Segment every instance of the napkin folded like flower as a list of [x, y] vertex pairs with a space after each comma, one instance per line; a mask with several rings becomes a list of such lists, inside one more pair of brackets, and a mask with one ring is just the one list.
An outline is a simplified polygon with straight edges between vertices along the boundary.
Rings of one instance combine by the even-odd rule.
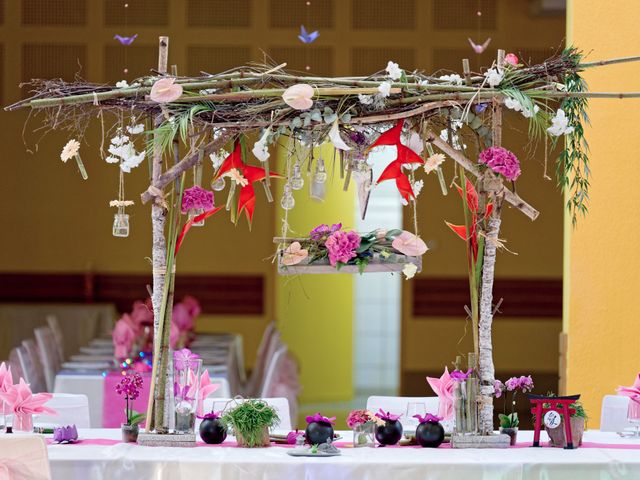
[[316, 413], [315, 415], [307, 416], [306, 419], [306, 423], [310, 423], [314, 422], [332, 424], [331, 425], [335, 424], [336, 417], [325, 417], [320, 414], [321, 413]]
[[78, 434], [77, 429], [75, 424], [73, 425], [63, 426], [57, 427], [59, 426], [54, 427], [53, 434], [53, 441], [57, 443], [72, 443], [78, 441]]
[[453, 402], [453, 397], [454, 381], [449, 374], [447, 366], [445, 370], [440, 378], [431, 377], [427, 377], [428, 383], [439, 398], [439, 406], [438, 415], [444, 419], [447, 420], [453, 417], [454, 413]]
[[116, 322], [114, 329], [112, 333], [112, 337], [114, 348], [114, 356], [119, 360], [123, 360], [127, 358], [130, 352], [136, 337], [136, 333], [129, 315], [125, 314], [121, 319]]
[[619, 395], [630, 397], [630, 399], [640, 404], [640, 372], [636, 377], [635, 381], [634, 381], [633, 385], [627, 387], [623, 386], [618, 387], [617, 391]]
[[[5, 361], [0, 364], [0, 393], [6, 393], [13, 385], [12, 375], [11, 372], [11, 368], [6, 366]], [[9, 406], [2, 400], [0, 400], [0, 408], [4, 411], [8, 410]]]
[[401, 414], [397, 415], [386, 412], [380, 408], [378, 412], [374, 415], [377, 417], [381, 419], [381, 420], [390, 421], [396, 421], [403, 415]]
[[57, 412], [51, 408], [43, 405], [54, 396], [49, 393], [41, 393], [33, 394], [28, 384], [21, 377], [19, 383], [13, 386], [6, 392], [0, 392], [0, 399], [8, 405], [10, 410], [18, 417], [22, 417], [26, 415], [41, 414], [57, 415]]
[[427, 413], [423, 416], [419, 415], [414, 415], [413, 418], [416, 418], [420, 424], [429, 422], [432, 423], [436, 423], [441, 421], [442, 417], [430, 414], [431, 413]]
[[[221, 384], [211, 382], [208, 370], [206, 370], [200, 375], [199, 389], [197, 395], [197, 408], [196, 414], [201, 417], [203, 413], [203, 407], [204, 401], [208, 396], [217, 391]], [[192, 386], [189, 392], [189, 396], [195, 397], [195, 392], [193, 391], [197, 386], [195, 375], [191, 369], [189, 372], [189, 384]]]

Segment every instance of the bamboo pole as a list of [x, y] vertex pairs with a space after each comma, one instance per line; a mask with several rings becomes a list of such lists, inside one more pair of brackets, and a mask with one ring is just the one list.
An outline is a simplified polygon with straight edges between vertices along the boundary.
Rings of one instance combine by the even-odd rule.
[[590, 62], [583, 62], [578, 65], [579, 68], [588, 68], [601, 66], [622, 63], [633, 62], [640, 61], [640, 56], [631, 56], [627, 57], [622, 57], [610, 59], [596, 61]]
[[[152, 231], [152, 243], [153, 292], [152, 299], [154, 318], [154, 353], [159, 354], [163, 319], [161, 315], [161, 310], [166, 272], [166, 258], [167, 254], [165, 232], [166, 210], [157, 198], [151, 209]], [[157, 405], [155, 401], [156, 394], [155, 390], [158, 377], [167, 373], [158, 371], [157, 355], [153, 365], [147, 414], [147, 431], [157, 431], [165, 426], [155, 424], [155, 409]], [[162, 151], [157, 138], [154, 137], [154, 149], [153, 153], [151, 183], [155, 183], [161, 175], [163, 159]], [[159, 40], [158, 71], [163, 73], [167, 71], [169, 37], [161, 36]], [[158, 115], [154, 120], [155, 129], [162, 123], [162, 118]]]

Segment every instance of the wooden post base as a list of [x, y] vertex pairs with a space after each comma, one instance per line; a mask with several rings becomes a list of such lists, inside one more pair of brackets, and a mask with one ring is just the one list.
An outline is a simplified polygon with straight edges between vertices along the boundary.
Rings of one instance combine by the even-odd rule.
[[139, 433], [137, 444], [144, 446], [180, 447], [196, 447], [196, 438], [195, 434], [168, 434], [146, 433]]
[[470, 435], [457, 434], [453, 433], [451, 439], [451, 444], [452, 448], [508, 448], [510, 445], [510, 437], [505, 434], [479, 435]]

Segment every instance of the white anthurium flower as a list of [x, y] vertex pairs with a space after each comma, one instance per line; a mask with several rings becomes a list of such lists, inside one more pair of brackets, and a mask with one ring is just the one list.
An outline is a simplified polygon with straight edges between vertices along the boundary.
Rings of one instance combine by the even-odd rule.
[[286, 104], [292, 108], [298, 110], [309, 110], [313, 105], [314, 90], [312, 86], [307, 84], [297, 84], [290, 87], [288, 87], [282, 95], [282, 97]]
[[270, 156], [267, 143], [268, 137], [271, 132], [271, 128], [267, 128], [264, 132], [259, 140], [255, 142], [252, 151], [255, 157], [261, 162], [265, 162]]
[[548, 133], [553, 136], [558, 136], [565, 135], [574, 131], [574, 127], [568, 125], [569, 120], [566, 116], [565, 112], [561, 109], [558, 109], [555, 116], [552, 118], [551, 122], [552, 122], [551, 126], [546, 129]]
[[398, 80], [401, 78], [402, 74], [402, 69], [400, 69], [398, 63], [393, 62], [389, 61], [386, 68], [386, 71], [391, 79], [394, 80]]
[[386, 81], [381, 83], [378, 87], [379, 94], [384, 98], [388, 97], [390, 95], [391, 87], [392, 86], [391, 82]]
[[448, 75], [443, 75], [438, 78], [441, 80], [447, 81], [455, 85], [461, 86], [463, 82], [463, 80], [461, 76], [457, 74], [452, 74]]
[[415, 264], [411, 263], [406, 263], [408, 264], [405, 264], [403, 269], [402, 272], [405, 276], [406, 280], [412, 279], [415, 275], [417, 272], [417, 267]]
[[484, 73], [485, 78], [490, 87], [494, 88], [499, 85], [502, 81], [504, 77], [504, 73], [500, 69], [496, 68], [493, 68]]
[[352, 148], [346, 144], [340, 135], [338, 119], [333, 124], [328, 134], [328, 136], [334, 147], [341, 150], [348, 151]]

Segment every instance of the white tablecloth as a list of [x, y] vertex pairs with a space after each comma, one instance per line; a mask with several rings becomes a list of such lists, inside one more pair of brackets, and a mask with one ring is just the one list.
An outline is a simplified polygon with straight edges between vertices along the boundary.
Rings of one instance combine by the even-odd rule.
[[[232, 447], [208, 447], [186, 448], [146, 447], [130, 444], [118, 444], [113, 446], [51, 445], [48, 449], [54, 480], [150, 479], [159, 480], [239, 479], [282, 480], [335, 480], [346, 479], [417, 480], [421, 479], [472, 480], [635, 480], [640, 479], [640, 450], [585, 448], [566, 450], [548, 447], [489, 450], [469, 450], [402, 448], [343, 448], [341, 457], [321, 458], [294, 458], [286, 454], [287, 449], [282, 447], [251, 449]], [[585, 434], [584, 441], [604, 443], [631, 443], [630, 439], [620, 439], [616, 434], [591, 431]], [[86, 430], [80, 432], [81, 438], [119, 438], [120, 430]], [[520, 432], [518, 441], [531, 441], [533, 432]], [[345, 432], [343, 436], [350, 438], [350, 432]]]

